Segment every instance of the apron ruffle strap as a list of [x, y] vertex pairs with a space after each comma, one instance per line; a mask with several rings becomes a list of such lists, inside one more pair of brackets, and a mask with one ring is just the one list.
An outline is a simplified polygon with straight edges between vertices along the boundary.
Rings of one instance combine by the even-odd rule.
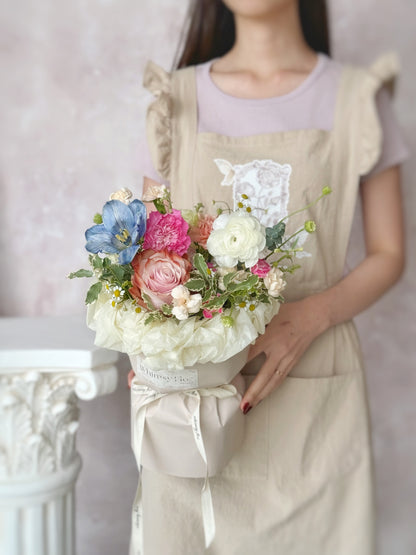
[[171, 74], [150, 60], [146, 64], [143, 76], [143, 86], [148, 90], [153, 93], [156, 98], [148, 107], [146, 121], [146, 130], [149, 149], [155, 169], [163, 179], [170, 180], [172, 137], [172, 114], [173, 104], [171, 88]]

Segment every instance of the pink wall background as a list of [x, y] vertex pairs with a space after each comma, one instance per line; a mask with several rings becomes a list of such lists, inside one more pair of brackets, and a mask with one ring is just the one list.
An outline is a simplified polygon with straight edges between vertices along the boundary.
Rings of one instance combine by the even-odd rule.
[[[169, 70], [187, 3], [170, 0], [41, 0], [21, 0], [0, 5], [0, 66], [2, 70], [0, 124], [1, 218], [3, 231], [0, 243], [0, 316], [70, 314], [82, 312], [87, 280], [69, 281], [64, 276], [86, 264], [83, 233], [92, 223], [91, 218], [112, 191], [125, 185], [140, 195], [143, 170], [140, 145], [144, 138], [145, 109], [150, 98], [141, 85], [143, 67], [149, 57]], [[409, 160], [402, 169], [408, 239], [408, 260], [405, 275], [381, 300], [356, 318], [366, 358], [376, 460], [380, 555], [416, 553], [416, 536], [413, 523], [416, 506], [416, 461], [415, 284], [415, 159]], [[416, 4], [410, 0], [365, 0], [353, 3], [347, 0], [329, 1], [334, 58], [370, 64], [383, 50], [396, 49], [404, 67], [396, 89], [395, 110], [412, 150], [416, 141], [415, 117], [416, 77], [414, 60]], [[125, 407], [129, 397], [124, 380], [116, 393], [95, 405], [84, 403], [80, 439], [84, 461], [79, 500], [80, 553], [94, 554], [93, 547], [102, 542], [100, 553], [114, 553], [125, 544], [129, 521], [128, 505], [123, 501], [124, 526], [109, 538], [105, 523], [114, 513], [101, 507], [100, 494], [94, 496], [95, 512], [91, 510], [91, 497], [84, 493], [93, 478], [88, 462], [101, 457], [103, 447], [88, 440], [107, 409]], [[120, 410], [117, 426], [107, 419], [109, 441], [120, 434], [121, 422], [126, 435], [125, 460], [130, 460], [130, 473], [122, 478], [136, 480], [129, 448], [128, 411]], [[349, 253], [351, 267], [364, 256], [359, 203]], [[112, 507], [123, 500], [114, 493]], [[110, 449], [107, 468], [111, 466], [114, 454]], [[134, 494], [135, 485], [124, 484]]]

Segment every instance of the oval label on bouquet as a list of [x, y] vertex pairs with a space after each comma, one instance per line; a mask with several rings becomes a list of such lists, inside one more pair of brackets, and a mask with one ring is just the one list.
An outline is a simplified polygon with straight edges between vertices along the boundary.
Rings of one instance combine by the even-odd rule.
[[171, 372], [163, 370], [153, 370], [142, 365], [138, 361], [137, 368], [137, 375], [142, 378], [149, 384], [161, 390], [193, 389], [198, 387], [198, 372], [194, 370], [183, 370]]

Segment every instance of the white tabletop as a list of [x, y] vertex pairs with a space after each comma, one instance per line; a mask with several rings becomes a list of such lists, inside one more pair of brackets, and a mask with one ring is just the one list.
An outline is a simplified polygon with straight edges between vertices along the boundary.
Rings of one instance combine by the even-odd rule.
[[0, 317], [0, 371], [5, 372], [20, 368], [41, 368], [45, 370], [70, 369], [89, 369], [115, 363], [120, 353], [94, 345], [95, 332], [87, 328], [85, 314], [82, 315], [26, 317]]

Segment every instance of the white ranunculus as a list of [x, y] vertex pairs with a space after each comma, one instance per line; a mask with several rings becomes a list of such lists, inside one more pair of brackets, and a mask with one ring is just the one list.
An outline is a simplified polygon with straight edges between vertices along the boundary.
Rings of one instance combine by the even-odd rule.
[[222, 214], [215, 219], [211, 233], [207, 241], [207, 248], [210, 253], [215, 259], [219, 266], [224, 266], [231, 267], [236, 265], [238, 261], [244, 263], [247, 268], [254, 266], [258, 260], [260, 252], [264, 249], [266, 243], [264, 226], [260, 223], [258, 219], [246, 212], [239, 211], [228, 214]]
[[278, 297], [283, 289], [285, 288], [286, 282], [283, 278], [283, 272], [278, 268], [272, 267], [264, 278], [264, 283], [268, 291], [268, 294], [273, 297]]
[[110, 195], [109, 200], [118, 200], [124, 203], [125, 204], [129, 204], [133, 196], [133, 193], [127, 188], [121, 188], [121, 189], [114, 192]]

